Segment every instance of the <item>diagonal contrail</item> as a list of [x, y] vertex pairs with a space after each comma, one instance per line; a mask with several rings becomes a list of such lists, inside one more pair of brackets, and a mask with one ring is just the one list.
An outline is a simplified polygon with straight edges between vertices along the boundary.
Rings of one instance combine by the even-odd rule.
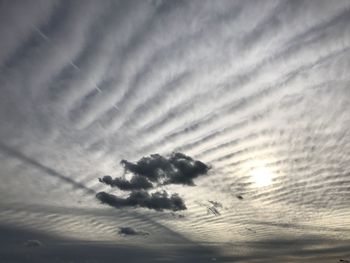
[[0, 143], [0, 151], [4, 152], [9, 155], [19, 159], [32, 166], [40, 170], [53, 177], [54, 177], [58, 178], [67, 183], [72, 185], [74, 188], [81, 189], [85, 191], [90, 194], [96, 194], [96, 193], [93, 189], [89, 188], [82, 184], [76, 181], [69, 177], [64, 175], [49, 167], [44, 165], [37, 161], [25, 155], [19, 151], [1, 142]]

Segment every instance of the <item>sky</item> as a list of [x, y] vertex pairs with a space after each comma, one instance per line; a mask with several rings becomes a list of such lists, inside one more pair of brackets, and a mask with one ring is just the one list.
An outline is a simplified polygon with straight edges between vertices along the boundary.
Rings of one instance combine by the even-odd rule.
[[350, 1], [302, 0], [291, 1], [273, 0], [260, 1], [152, 0], [62, 0], [1, 0], [0, 8], [0, 263], [37, 262], [73, 263], [144, 262], [338, 262], [350, 260], [350, 31]]

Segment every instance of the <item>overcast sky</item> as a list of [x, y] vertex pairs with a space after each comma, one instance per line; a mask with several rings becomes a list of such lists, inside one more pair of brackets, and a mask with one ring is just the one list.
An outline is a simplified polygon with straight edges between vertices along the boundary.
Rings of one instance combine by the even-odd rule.
[[260, 1], [151, 0], [147, 1], [77, 0], [1, 0], [0, 8], [0, 261], [40, 263], [53, 258], [58, 262], [212, 262], [337, 262], [350, 259], [350, 0]]

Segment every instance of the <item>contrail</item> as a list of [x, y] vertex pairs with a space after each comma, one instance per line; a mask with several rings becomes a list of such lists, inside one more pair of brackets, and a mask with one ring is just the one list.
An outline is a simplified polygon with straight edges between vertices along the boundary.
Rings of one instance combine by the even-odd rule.
[[75, 69], [80, 71], [80, 68], [71, 60], [70, 59], [69, 64], [72, 65]]
[[95, 89], [100, 93], [103, 91], [96, 85], [98, 84], [94, 84]]
[[34, 25], [32, 25], [33, 28], [44, 40], [49, 41], [50, 41], [50, 38], [43, 33], [39, 28]]
[[33, 159], [27, 156], [21, 152], [7, 145], [0, 142], [0, 151], [5, 153], [22, 161], [29, 165], [30, 165], [44, 172], [48, 175], [58, 178], [67, 183], [78, 189], [81, 189], [85, 191], [90, 194], [96, 194], [95, 190], [92, 189], [79, 182], [78, 182], [71, 178], [60, 173], [52, 168], [45, 165], [36, 160]]

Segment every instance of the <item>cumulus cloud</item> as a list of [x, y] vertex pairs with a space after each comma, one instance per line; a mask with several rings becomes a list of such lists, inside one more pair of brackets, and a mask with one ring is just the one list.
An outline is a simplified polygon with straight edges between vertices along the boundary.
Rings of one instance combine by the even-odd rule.
[[195, 185], [193, 180], [201, 175], [205, 175], [209, 171], [210, 167], [202, 162], [194, 159], [182, 153], [177, 152], [171, 154], [168, 158], [162, 156], [158, 154], [153, 154], [147, 157], [141, 158], [137, 163], [133, 163], [126, 160], [122, 160], [121, 163], [126, 171], [146, 178], [152, 182], [165, 185], [168, 184], [179, 184], [188, 185], [192, 186]]
[[168, 157], [164, 157], [158, 154], [153, 154], [147, 157], [144, 157], [135, 163], [122, 159], [121, 164], [124, 168], [126, 172], [131, 172], [133, 175], [130, 180], [123, 178], [113, 178], [108, 175], [98, 179], [100, 182], [110, 186], [119, 188], [121, 190], [132, 191], [127, 198], [123, 198], [104, 192], [99, 192], [96, 196], [101, 202], [117, 208], [128, 207], [142, 207], [152, 209], [159, 211], [167, 210], [178, 211], [187, 209], [183, 200], [178, 194], [169, 195], [166, 191], [156, 192], [151, 194], [146, 191], [152, 189], [157, 186], [172, 184], [179, 184], [191, 186], [195, 185], [193, 180], [201, 175], [207, 174], [210, 168], [209, 166], [182, 153], [175, 152]]
[[126, 235], [124, 236], [131, 235], [140, 235], [145, 236], [150, 234], [148, 232], [140, 231], [137, 230], [133, 228], [129, 227], [121, 227], [120, 226], [118, 234], [119, 233], [121, 235]]
[[127, 191], [134, 190], [144, 190], [153, 188], [153, 184], [146, 178], [136, 175], [134, 175], [129, 182], [128, 180], [127, 180], [123, 178], [116, 178], [114, 179], [110, 176], [105, 176], [101, 178], [99, 178], [99, 181], [106, 184], [111, 186], [112, 187], [117, 187], [122, 190], [129, 190]]
[[187, 209], [183, 200], [178, 194], [172, 194], [171, 196], [165, 191], [161, 192], [157, 192], [150, 194], [145, 191], [132, 191], [127, 198], [123, 198], [104, 192], [99, 192], [95, 197], [103, 203], [116, 208], [131, 207], [141, 207], [155, 210], [157, 211], [170, 210], [174, 211], [185, 210]]

